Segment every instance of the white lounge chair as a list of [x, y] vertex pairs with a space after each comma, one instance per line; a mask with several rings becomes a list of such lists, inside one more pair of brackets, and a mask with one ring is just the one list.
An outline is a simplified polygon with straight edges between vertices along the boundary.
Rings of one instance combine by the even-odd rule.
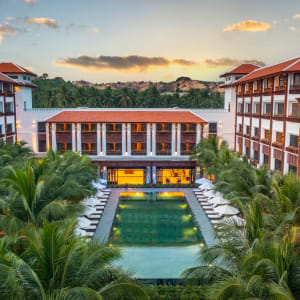
[[207, 214], [207, 217], [210, 219], [215, 219], [213, 220], [221, 219], [221, 216], [217, 214]]

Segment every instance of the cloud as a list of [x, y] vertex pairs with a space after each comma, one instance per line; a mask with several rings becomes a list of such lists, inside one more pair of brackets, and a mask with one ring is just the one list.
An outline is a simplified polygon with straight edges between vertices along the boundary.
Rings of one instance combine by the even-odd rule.
[[151, 67], [168, 67], [175, 64], [175, 65], [188, 66], [196, 65], [197, 63], [193, 61], [182, 59], [171, 59], [163, 57], [150, 57], [134, 55], [124, 56], [104, 56], [102, 55], [97, 57], [87, 56], [82, 56], [75, 58], [67, 58], [56, 62], [57, 65], [72, 67], [76, 67], [85, 69], [89, 69], [98, 71], [107, 70], [115, 70], [119, 71], [130, 70], [145, 71]]
[[254, 59], [248, 60], [243, 60], [227, 58], [221, 58], [217, 59], [207, 59], [203, 62], [210, 67], [228, 67], [235, 66], [239, 65], [243, 63], [249, 64], [253, 64], [261, 66], [265, 66], [265, 63], [262, 61]]
[[293, 18], [296, 19], [300, 18], [300, 13], [295, 15], [294, 14]]
[[246, 20], [239, 23], [237, 23], [227, 26], [224, 30], [224, 32], [237, 31], [258, 32], [261, 31], [266, 31], [270, 29], [271, 28], [270, 24], [253, 20]]
[[38, 24], [40, 25], [49, 27], [54, 29], [58, 29], [59, 28], [58, 24], [57, 24], [55, 19], [47, 18], [25, 18], [25, 22], [28, 23], [33, 23]]
[[297, 30], [294, 26], [290, 26], [289, 29], [292, 31], [296, 32]]
[[0, 43], [1, 43], [4, 36], [13, 36], [17, 34], [19, 30], [18, 29], [7, 24], [0, 24]]
[[92, 33], [99, 33], [100, 31], [100, 29], [98, 27], [94, 26], [90, 26], [79, 24], [71, 23], [65, 26], [65, 27], [67, 31], [71, 31], [72, 30], [76, 31], [81, 30], [79, 31], [84, 31]]

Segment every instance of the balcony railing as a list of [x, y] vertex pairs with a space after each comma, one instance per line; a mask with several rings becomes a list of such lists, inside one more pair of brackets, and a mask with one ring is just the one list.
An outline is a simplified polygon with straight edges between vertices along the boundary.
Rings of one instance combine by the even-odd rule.
[[120, 149], [116, 150], [107, 150], [106, 153], [108, 155], [122, 155], [122, 150], [118, 150]]
[[193, 150], [181, 150], [181, 155], [189, 155], [193, 154]]
[[298, 153], [298, 148], [293, 146], [289, 146], [285, 148], [287, 149], [286, 150], [290, 152], [295, 153], [295, 154]]
[[131, 155], [146, 155], [147, 154], [146, 150], [132, 150], [131, 153]]
[[275, 92], [278, 94], [284, 94], [285, 90], [285, 86], [278, 86], [276, 87], [275, 88]]
[[171, 155], [171, 150], [157, 150], [156, 153], [156, 155]]
[[294, 85], [296, 84], [290, 86], [290, 93], [295, 94], [300, 94], [300, 84]]
[[82, 154], [89, 155], [97, 155], [97, 150], [82, 150], [82, 152], [81, 150]]

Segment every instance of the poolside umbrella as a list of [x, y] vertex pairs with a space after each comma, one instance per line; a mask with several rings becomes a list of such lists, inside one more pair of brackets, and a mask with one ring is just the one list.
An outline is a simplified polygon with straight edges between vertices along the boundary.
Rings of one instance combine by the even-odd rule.
[[221, 215], [230, 216], [238, 214], [240, 211], [237, 209], [231, 206], [227, 205], [222, 205], [220, 206], [216, 206], [218, 207], [214, 208], [214, 211], [220, 214]]
[[206, 178], [203, 178], [199, 179], [195, 181], [196, 183], [201, 185], [205, 183], [210, 183], [212, 182], [208, 179]]
[[230, 204], [230, 202], [222, 197], [218, 196], [215, 197], [210, 199], [207, 201], [211, 203], [215, 205], [214, 206], [224, 205], [226, 204]]
[[245, 220], [235, 215], [230, 217], [225, 217], [220, 220], [220, 223], [223, 223], [227, 225], [231, 225], [244, 226], [246, 222], [245, 221]]
[[214, 188], [213, 184], [211, 183], [206, 182], [206, 183], [203, 184], [198, 187], [201, 189], [206, 190], [210, 190]]

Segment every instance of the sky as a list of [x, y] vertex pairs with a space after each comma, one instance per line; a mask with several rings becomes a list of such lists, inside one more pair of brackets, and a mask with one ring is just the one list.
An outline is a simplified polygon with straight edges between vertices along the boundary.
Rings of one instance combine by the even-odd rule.
[[272, 64], [294, 57], [300, 56], [300, 0], [294, 0], [183, 0], [30, 0], [0, 0], [0, 62], [14, 62], [38, 74], [47, 73], [51, 77], [60, 76], [67, 80], [85, 80], [93, 82], [138, 81], [171, 81], [180, 76], [187, 76], [193, 79], [213, 81], [218, 80], [221, 73], [231, 69], [236, 65], [245, 62], [252, 62], [259, 65]]

